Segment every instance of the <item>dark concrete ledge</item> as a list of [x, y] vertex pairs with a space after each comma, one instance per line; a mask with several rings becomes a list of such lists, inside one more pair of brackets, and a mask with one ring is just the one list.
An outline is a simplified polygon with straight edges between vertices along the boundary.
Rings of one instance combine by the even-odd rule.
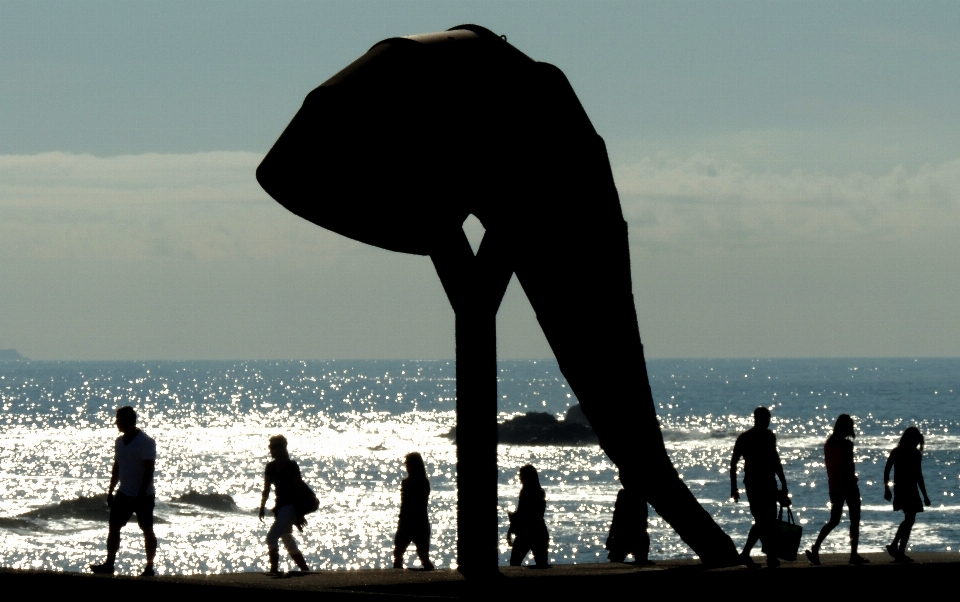
[[956, 579], [960, 573], [960, 553], [913, 553], [914, 564], [894, 565], [886, 554], [866, 554], [872, 563], [857, 567], [847, 564], [847, 555], [822, 554], [822, 566], [812, 566], [805, 560], [784, 563], [780, 568], [751, 570], [741, 567], [707, 570], [696, 561], [662, 561], [651, 567], [615, 564], [556, 565], [548, 570], [502, 567], [500, 573], [487, 579], [465, 579], [456, 571], [372, 570], [289, 573], [279, 577], [256, 573], [223, 574], [204, 576], [160, 576], [148, 579], [120, 576], [109, 577], [80, 573], [0, 569], [0, 583], [4, 591], [30, 592], [41, 596], [59, 595], [71, 598], [93, 596], [166, 597], [175, 602], [203, 597], [213, 599], [250, 600], [279, 595], [285, 600], [313, 598], [322, 593], [324, 600], [429, 598], [453, 599], [477, 597], [563, 599], [582, 596], [587, 599], [653, 594], [657, 596], [702, 597], [706, 600], [768, 596], [777, 599], [809, 599], [838, 594], [877, 596], [877, 600], [896, 594], [955, 598]]

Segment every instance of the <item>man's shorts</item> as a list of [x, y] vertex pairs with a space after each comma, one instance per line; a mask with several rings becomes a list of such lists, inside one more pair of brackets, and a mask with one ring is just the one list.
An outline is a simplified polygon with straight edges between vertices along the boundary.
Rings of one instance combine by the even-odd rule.
[[858, 484], [854, 484], [853, 486], [839, 491], [831, 491], [829, 495], [832, 506], [842, 508], [845, 502], [849, 508], [859, 508], [861, 505], [861, 497]]
[[132, 514], [136, 513], [138, 526], [145, 532], [152, 531], [154, 522], [153, 512], [155, 503], [155, 496], [149, 496], [139, 497], [129, 496], [122, 493], [116, 493], [111, 508], [109, 522], [111, 526], [120, 528], [127, 524]]
[[775, 485], [773, 487], [747, 486], [746, 492], [751, 513], [757, 522], [766, 522], [775, 521], [777, 517], [778, 507], [778, 491]]

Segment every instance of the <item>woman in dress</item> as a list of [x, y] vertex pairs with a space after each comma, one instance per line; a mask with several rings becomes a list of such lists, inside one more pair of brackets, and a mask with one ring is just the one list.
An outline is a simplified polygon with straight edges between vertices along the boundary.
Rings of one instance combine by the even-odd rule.
[[295, 524], [301, 529], [305, 521], [303, 515], [299, 513], [295, 505], [298, 494], [304, 486], [298, 465], [290, 457], [287, 450], [287, 441], [283, 435], [277, 435], [269, 439], [269, 451], [273, 460], [267, 464], [265, 471], [264, 485], [259, 512], [259, 521], [263, 521], [265, 514], [265, 508], [270, 492], [271, 484], [275, 490], [275, 506], [273, 510], [275, 518], [267, 535], [267, 541], [270, 567], [269, 571], [272, 575], [278, 572], [279, 552], [278, 540], [282, 540], [286, 549], [300, 570], [308, 572], [309, 568], [293, 536], [292, 529]]
[[510, 514], [510, 526], [507, 533], [507, 543], [513, 545], [510, 560], [510, 566], [520, 566], [528, 552], [532, 550], [537, 568], [548, 568], [548, 551], [549, 535], [544, 521], [545, 505], [545, 494], [540, 484], [538, 474], [535, 468], [529, 464], [522, 467], [519, 472], [521, 487], [516, 511]]
[[825, 462], [828, 478], [828, 484], [831, 507], [830, 520], [824, 525], [811, 549], [804, 552], [811, 564], [820, 565], [819, 550], [824, 539], [840, 523], [844, 502], [848, 507], [850, 518], [850, 535], [851, 549], [850, 564], [861, 565], [870, 561], [858, 554], [858, 547], [861, 505], [861, 500], [854, 461], [854, 445], [852, 439], [856, 437], [853, 419], [848, 414], [841, 414], [835, 422], [833, 432], [824, 444]]
[[407, 547], [412, 541], [415, 545], [423, 570], [433, 570], [434, 566], [429, 558], [430, 534], [430, 527], [427, 510], [430, 487], [423, 459], [419, 453], [414, 452], [405, 456], [405, 467], [408, 475], [401, 483], [401, 502], [399, 519], [395, 540], [394, 559], [393, 568], [403, 568], [403, 562]]
[[[893, 509], [904, 511], [904, 519], [897, 531], [892, 543], [885, 547], [896, 563], [909, 563], [913, 560], [905, 555], [910, 534], [918, 512], [922, 512], [924, 505], [929, 506], [931, 502], [927, 495], [921, 469], [921, 464], [924, 439], [917, 427], [909, 427], [904, 432], [898, 445], [890, 453], [884, 469], [885, 499], [893, 502]], [[894, 471], [894, 484], [892, 493], [890, 486], [891, 467]], [[921, 504], [920, 493], [924, 497]]]

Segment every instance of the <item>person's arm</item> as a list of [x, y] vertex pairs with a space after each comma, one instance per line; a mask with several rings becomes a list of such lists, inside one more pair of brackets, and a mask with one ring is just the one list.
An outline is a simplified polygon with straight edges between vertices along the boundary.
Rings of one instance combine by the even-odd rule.
[[776, 437], [775, 433], [773, 437], [774, 445], [773, 449], [776, 460], [775, 467], [775, 473], [781, 484], [783, 498], [789, 506], [788, 488], [783, 469], [782, 463], [776, 443]]
[[859, 480], [856, 469], [855, 463], [854, 442], [847, 440], [849, 457], [848, 468], [848, 482], [851, 486], [857, 484]]
[[779, 478], [782, 488], [782, 498], [787, 506], [791, 505], [789, 496], [788, 495], [788, 488], [781, 460], [778, 453], [777, 455], [777, 460], [775, 469], [777, 477]]
[[270, 491], [271, 481], [268, 474], [265, 471], [264, 482], [264, 486], [261, 498], [261, 503], [259, 508], [258, 517], [261, 522], [263, 521], [265, 514], [265, 506], [269, 496]]
[[885, 466], [883, 475], [884, 485], [884, 498], [888, 501], [892, 500], [892, 493], [890, 487], [890, 474], [893, 463], [895, 451], [894, 449], [888, 456]]
[[119, 481], [119, 466], [117, 461], [115, 458], [112, 468], [110, 481], [108, 489], [107, 500], [109, 506], [112, 506], [113, 498], [114, 497], [113, 492], [115, 488]]
[[155, 471], [155, 459], [148, 459], [143, 461], [144, 473], [138, 493], [137, 492], [137, 497], [144, 497], [152, 484]]
[[918, 477], [917, 482], [920, 490], [923, 496], [924, 503], [926, 506], [930, 506], [931, 502], [927, 494], [924, 481], [920, 467], [920, 460], [918, 460], [917, 473]]
[[739, 502], [739, 497], [740, 499], [737, 483], [737, 467], [742, 455], [738, 447], [735, 445], [731, 460], [730, 470], [731, 490], [730, 496], [735, 502]]

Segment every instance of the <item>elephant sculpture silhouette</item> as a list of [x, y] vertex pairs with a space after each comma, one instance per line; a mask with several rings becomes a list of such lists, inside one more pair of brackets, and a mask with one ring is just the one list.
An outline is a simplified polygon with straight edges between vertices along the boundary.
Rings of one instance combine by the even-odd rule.
[[[293, 213], [346, 237], [395, 251], [431, 257], [456, 313], [458, 448], [458, 565], [462, 572], [496, 566], [496, 312], [509, 279], [516, 274], [563, 372], [606, 453], [617, 466], [623, 486], [651, 504], [707, 566], [737, 565], [737, 550], [681, 480], [666, 452], [649, 385], [632, 290], [627, 230], [604, 145], [563, 73], [553, 65], [534, 61], [496, 34], [476, 25], [462, 25], [443, 32], [384, 40], [311, 92], [257, 170], [258, 182], [273, 198]], [[479, 251], [474, 257], [461, 226], [472, 213], [486, 229]]]

